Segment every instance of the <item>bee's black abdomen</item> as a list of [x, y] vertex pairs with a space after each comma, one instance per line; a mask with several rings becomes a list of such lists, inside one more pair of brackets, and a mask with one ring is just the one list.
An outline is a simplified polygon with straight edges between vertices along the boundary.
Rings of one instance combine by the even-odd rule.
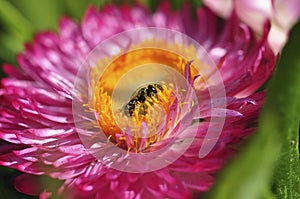
[[135, 99], [131, 99], [128, 104], [129, 105], [133, 106], [133, 107], [137, 104], [138, 100], [134, 98]]
[[[162, 91], [163, 89], [163, 87], [159, 84], [150, 84], [146, 87], [142, 87], [141, 90], [140, 88], [136, 95], [132, 97], [130, 101], [126, 104], [124, 108], [124, 112], [126, 116], [133, 116], [133, 114], [138, 104], [139, 106], [140, 104], [139, 108], [138, 113], [144, 115], [147, 113], [147, 109], [150, 108], [143, 102], [145, 102], [147, 97], [154, 97], [158, 96], [156, 95], [158, 91], [156, 90], [158, 89]], [[148, 102], [151, 106], [153, 103], [154, 102], [148, 101]]]
[[127, 105], [126, 105], [124, 109], [125, 115], [130, 116], [132, 116], [136, 105], [138, 102], [138, 100], [136, 99], [131, 99]]
[[146, 98], [145, 96], [146, 94], [146, 88], [142, 88], [139, 92], [137, 96], [137, 100], [142, 103], [145, 102]]
[[148, 85], [147, 90], [147, 96], [150, 97], [154, 94], [158, 93], [157, 92], [156, 88], [152, 85]]

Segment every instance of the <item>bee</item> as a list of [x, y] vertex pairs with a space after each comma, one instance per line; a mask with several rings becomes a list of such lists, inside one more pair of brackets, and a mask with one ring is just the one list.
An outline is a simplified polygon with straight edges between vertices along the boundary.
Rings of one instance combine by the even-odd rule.
[[[156, 83], [154, 84], [150, 84], [146, 86], [141, 88], [132, 96], [130, 100], [124, 107], [124, 111], [125, 115], [129, 117], [133, 116], [134, 110], [137, 108], [139, 108], [138, 113], [144, 115], [147, 113], [148, 105], [145, 104], [146, 100], [150, 98], [157, 98], [158, 89], [162, 91], [163, 89], [162, 85]], [[148, 101], [148, 104], [152, 105], [153, 103], [152, 101]]]

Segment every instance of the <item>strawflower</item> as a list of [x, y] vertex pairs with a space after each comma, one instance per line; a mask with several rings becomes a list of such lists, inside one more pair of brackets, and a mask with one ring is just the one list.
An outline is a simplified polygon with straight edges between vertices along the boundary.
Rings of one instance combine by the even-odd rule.
[[300, 16], [300, 2], [297, 0], [255, 0], [251, 1], [243, 0], [224, 0], [204, 0], [204, 3], [211, 9], [223, 17], [228, 18], [231, 14], [234, 9], [240, 19], [252, 28], [259, 36], [264, 32], [264, 24], [268, 22], [271, 23], [271, 27], [270, 32], [268, 36], [268, 41], [274, 53], [278, 53], [282, 50], [288, 39], [289, 32], [295, 23], [299, 20]]
[[[69, 198], [186, 198], [198, 197], [213, 185], [215, 176], [219, 170], [238, 149], [238, 143], [253, 132], [256, 127], [258, 114], [264, 98], [264, 92], [254, 93], [270, 76], [277, 58], [268, 45], [267, 38], [269, 27], [265, 25], [262, 38], [258, 40], [249, 27], [239, 21], [234, 13], [227, 21], [222, 21], [207, 8], [198, 8], [194, 17], [188, 5], [181, 11], [173, 11], [168, 3], [164, 1], [153, 14], [143, 6], [124, 6], [106, 5], [99, 11], [94, 6], [89, 7], [80, 26], [66, 16], [60, 21], [58, 33], [46, 32], [38, 33], [31, 44], [25, 44], [25, 51], [17, 56], [20, 69], [7, 64], [2, 67], [7, 75], [2, 81], [0, 93], [1, 110], [0, 125], [0, 136], [3, 141], [0, 150], [0, 164], [24, 172], [14, 180], [16, 189], [29, 195], [38, 195], [42, 198], [52, 197]], [[43, 181], [46, 175], [61, 182], [57, 187]]]

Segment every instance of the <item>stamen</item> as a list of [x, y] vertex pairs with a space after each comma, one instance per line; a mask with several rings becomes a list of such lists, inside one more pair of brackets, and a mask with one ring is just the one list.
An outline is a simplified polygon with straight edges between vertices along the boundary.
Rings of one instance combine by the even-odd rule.
[[[136, 90], [129, 100], [118, 110], [116, 112], [112, 110], [112, 94], [119, 79], [126, 73], [136, 66], [143, 65], [149, 63], [159, 63], [170, 66], [179, 73], [183, 75], [192, 78], [197, 75], [197, 71], [191, 62], [176, 54], [159, 49], [144, 49], [133, 51], [119, 57], [104, 71], [101, 77], [96, 85], [92, 85], [93, 91], [93, 98], [94, 108], [97, 114], [98, 121], [101, 129], [107, 137], [107, 142], [113, 142], [116, 146], [123, 147], [128, 151], [140, 152], [146, 149], [152, 144], [163, 139], [170, 127], [174, 122], [174, 115], [170, 114], [172, 107], [173, 111], [177, 90], [177, 85], [172, 85], [172, 83], [159, 82], [147, 84]], [[179, 109], [180, 109], [180, 103], [176, 102]], [[113, 73], [113, 77], [110, 75]]]

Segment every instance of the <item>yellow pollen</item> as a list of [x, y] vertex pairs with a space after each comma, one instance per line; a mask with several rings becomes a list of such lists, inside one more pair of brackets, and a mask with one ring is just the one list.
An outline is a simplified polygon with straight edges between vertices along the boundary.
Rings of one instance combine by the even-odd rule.
[[[144, 49], [134, 50], [118, 57], [104, 70], [99, 80], [93, 88], [93, 98], [94, 108], [98, 116], [98, 122], [102, 130], [107, 137], [107, 141], [114, 142], [117, 146], [126, 148], [127, 151], [138, 151], [146, 149], [151, 144], [161, 140], [166, 132], [169, 128], [170, 107], [176, 98], [174, 89], [174, 86], [163, 82], [156, 82], [162, 87], [160, 88], [155, 86], [157, 93], [151, 93], [151, 95], [145, 95], [145, 101], [141, 100], [136, 96], [131, 97], [138, 99], [134, 106], [129, 106], [133, 114], [129, 114], [125, 107], [128, 105], [129, 101], [125, 103], [121, 109], [116, 114], [112, 109], [112, 95], [119, 79], [130, 70], [138, 66], [153, 63], [158, 63], [169, 66], [178, 72], [184, 74], [185, 67], [189, 61], [175, 53], [155, 48]], [[199, 73], [191, 63], [190, 68], [192, 78]], [[159, 136], [156, 131], [161, 127], [163, 120], [165, 122]], [[154, 84], [150, 83], [144, 87]], [[145, 129], [147, 129], [146, 136], [145, 133]]]

